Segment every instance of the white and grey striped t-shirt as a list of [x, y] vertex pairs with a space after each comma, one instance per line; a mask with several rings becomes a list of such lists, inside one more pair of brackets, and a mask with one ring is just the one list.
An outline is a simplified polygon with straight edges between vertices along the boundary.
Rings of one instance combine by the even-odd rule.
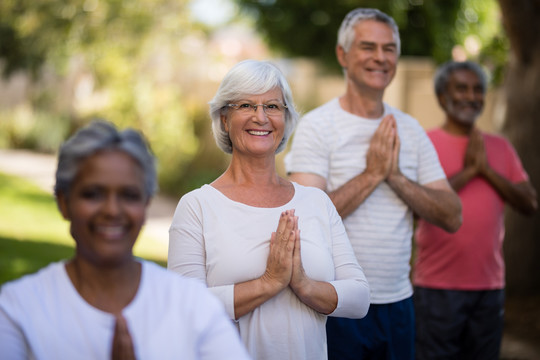
[[[359, 263], [363, 268], [371, 288], [371, 302], [377, 304], [400, 301], [412, 295], [412, 288], [409, 280], [413, 215], [408, 206], [383, 182], [374, 191], [363, 204], [345, 219], [344, 223]], [[333, 191], [355, 176], [364, 171], [366, 155], [370, 140], [382, 119], [366, 119], [344, 111], [339, 104], [339, 100], [336, 98], [305, 115], [296, 129], [291, 150], [285, 157], [286, 172], [303, 172], [317, 174], [327, 179], [327, 191]], [[436, 151], [424, 130], [414, 118], [386, 104], [384, 104], [384, 115], [391, 113], [395, 116], [401, 144], [399, 160], [400, 169], [407, 178], [423, 185], [446, 177], [440, 164]]]

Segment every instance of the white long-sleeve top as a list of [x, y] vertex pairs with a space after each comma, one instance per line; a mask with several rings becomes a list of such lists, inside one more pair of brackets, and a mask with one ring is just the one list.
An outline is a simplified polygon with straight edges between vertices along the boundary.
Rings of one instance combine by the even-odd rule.
[[[110, 359], [116, 317], [88, 304], [75, 289], [66, 271], [64, 261], [51, 264], [36, 273], [3, 285], [0, 294], [0, 359]], [[142, 261], [141, 281], [135, 298], [122, 311], [132, 338], [136, 359], [188, 359], [193, 360], [250, 359], [241, 343], [236, 330], [225, 313], [221, 303], [196, 281], [178, 276], [150, 262]]]
[[[276, 231], [281, 212], [295, 208], [301, 239], [302, 261], [306, 274], [314, 280], [326, 281], [333, 285], [338, 295], [338, 306], [330, 316], [357, 318], [365, 316], [369, 306], [369, 286], [362, 270], [358, 264], [340, 217], [328, 196], [321, 190], [294, 184], [295, 194], [287, 204], [274, 208], [262, 208], [249, 206], [232, 200], [210, 185], [206, 185], [183, 196], [177, 207], [170, 230], [168, 268], [186, 276], [197, 278], [204, 283], [222, 300], [230, 317], [234, 320], [234, 284], [258, 278], [265, 272], [269, 248], [271, 233]], [[290, 288], [286, 289], [237, 321], [241, 337], [251, 355], [257, 359], [327, 359], [325, 326], [326, 317], [301, 302]]]

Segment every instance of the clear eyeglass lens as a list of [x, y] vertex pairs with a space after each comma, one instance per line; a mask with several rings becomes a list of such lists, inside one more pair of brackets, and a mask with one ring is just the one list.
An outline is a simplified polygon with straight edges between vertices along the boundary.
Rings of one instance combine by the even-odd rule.
[[280, 115], [284, 111], [285, 107], [284, 105], [277, 103], [257, 104], [242, 103], [238, 104], [229, 104], [230, 107], [244, 114], [250, 114], [257, 111], [258, 107], [262, 106], [264, 112], [268, 115]]

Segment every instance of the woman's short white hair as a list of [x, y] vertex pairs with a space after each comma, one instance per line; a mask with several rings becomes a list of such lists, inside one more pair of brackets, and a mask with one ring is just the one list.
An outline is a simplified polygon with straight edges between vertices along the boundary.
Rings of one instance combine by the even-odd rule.
[[213, 99], [209, 102], [213, 133], [216, 143], [220, 149], [227, 153], [232, 154], [232, 143], [228, 133], [225, 129], [221, 119], [221, 114], [226, 114], [228, 110], [227, 104], [233, 103], [247, 96], [263, 94], [273, 89], [277, 88], [281, 90], [283, 96], [284, 102], [287, 107], [285, 111], [285, 127], [283, 139], [276, 150], [276, 154], [284, 149], [290, 136], [295, 128], [299, 115], [296, 110], [294, 105], [290, 88], [286, 79], [278, 67], [267, 61], [245, 60], [238, 63], [226, 74], [219, 87]]

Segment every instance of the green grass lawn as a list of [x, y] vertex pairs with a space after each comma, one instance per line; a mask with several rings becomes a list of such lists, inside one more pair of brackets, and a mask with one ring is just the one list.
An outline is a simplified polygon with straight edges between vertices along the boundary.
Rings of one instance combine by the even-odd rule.
[[[69, 234], [69, 223], [63, 219], [58, 210], [53, 196], [31, 183], [17, 177], [10, 176], [0, 173], [0, 284], [19, 277], [25, 274], [32, 273], [52, 262], [72, 257], [74, 252], [74, 241]], [[158, 263], [164, 267], [166, 261], [166, 250], [163, 243], [148, 237], [139, 237], [134, 249], [135, 255]]]

